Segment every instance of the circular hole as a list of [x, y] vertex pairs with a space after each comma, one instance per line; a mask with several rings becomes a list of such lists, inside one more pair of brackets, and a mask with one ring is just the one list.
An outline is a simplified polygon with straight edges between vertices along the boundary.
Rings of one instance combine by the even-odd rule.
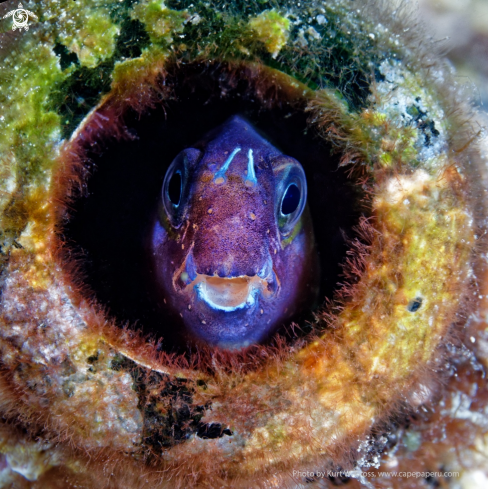
[[423, 300], [421, 297], [417, 297], [409, 302], [407, 306], [407, 309], [408, 311], [413, 313], [418, 311], [421, 307], [423, 302]]
[[[313, 224], [321, 271], [319, 298], [313, 307], [290, 319], [299, 322], [303, 333], [309, 332], [313, 321], [313, 311], [333, 296], [341, 279], [342, 267], [348, 249], [347, 240], [355, 236], [353, 229], [362, 213], [358, 203], [362, 198], [343, 169], [339, 167], [340, 154], [333, 154], [331, 146], [318, 137], [308, 125], [305, 104], [293, 106], [287, 103], [263, 104], [251, 89], [249, 81], [232, 79], [231, 85], [223, 87], [220, 71], [202, 70], [197, 66], [189, 65], [174, 71], [169, 70], [164, 84], [173, 88], [174, 97], [160, 105], [142, 114], [129, 110], [123, 118], [128, 131], [134, 138], [122, 140], [108, 139], [97, 147], [104, 147], [102, 151], [85, 146], [91, 165], [86, 195], [71, 204], [71, 217], [62, 230], [63, 238], [76, 258], [83, 276], [85, 295], [99, 303], [119, 325], [130, 324], [162, 340], [161, 348], [166, 351], [187, 352], [186, 340], [181, 336], [182, 326], [180, 315], [168, 308], [155, 282], [152, 262], [148, 260], [149, 238], [154, 217], [159, 211], [162, 183], [170, 164], [183, 149], [192, 147], [213, 128], [217, 127], [234, 115], [242, 115], [267, 139], [282, 152], [301, 162], [306, 175], [308, 190], [308, 204]], [[291, 214], [296, 207], [298, 186], [291, 184], [281, 205], [284, 215]], [[168, 189], [168, 196], [173, 204], [180, 201], [182, 178], [176, 172]]]

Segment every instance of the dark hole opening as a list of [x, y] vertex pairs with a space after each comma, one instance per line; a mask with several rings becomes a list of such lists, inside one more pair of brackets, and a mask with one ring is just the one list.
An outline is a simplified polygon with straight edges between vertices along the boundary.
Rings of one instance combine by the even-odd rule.
[[227, 428], [223, 428], [221, 424], [214, 423], [208, 424], [201, 423], [198, 428], [197, 432], [197, 436], [203, 439], [212, 439], [221, 438], [225, 435], [232, 436], [231, 430]]
[[420, 297], [414, 298], [416, 299], [411, 300], [407, 306], [407, 309], [408, 311], [413, 313], [418, 311], [422, 305], [423, 299]]
[[[88, 153], [93, 165], [86, 196], [74, 202], [72, 216], [62, 232], [71, 250], [81, 264], [83, 278], [96, 300], [106, 308], [119, 324], [129, 323], [158, 338], [163, 338], [161, 346], [165, 351], [187, 351], [181, 337], [180, 317], [164, 309], [161, 298], [155, 297], [151, 270], [148, 266], [147, 236], [161, 195], [163, 179], [170, 163], [180, 151], [195, 144], [202, 136], [235, 114], [241, 114], [284, 153], [300, 161], [306, 173], [308, 188], [308, 197], [321, 266], [321, 286], [317, 306], [322, 304], [325, 297], [332, 298], [340, 278], [347, 248], [345, 237], [354, 237], [353, 228], [358, 222], [361, 211], [358, 204], [358, 193], [342, 169], [338, 167], [341, 154], [332, 154], [331, 147], [316, 135], [307, 125], [307, 114], [301, 109], [294, 108], [285, 102], [268, 109], [254, 96], [247, 79], [234, 80], [227, 85], [218, 69], [203, 71], [197, 65], [168, 71], [166, 84], [173, 87], [175, 96], [160, 106], [144, 114], [128, 113], [125, 119], [128, 130], [138, 137], [132, 141], [107, 141], [103, 151]], [[304, 333], [310, 331], [311, 310], [298, 317]], [[293, 189], [283, 205], [283, 213], [290, 213], [296, 197]], [[172, 203], [179, 201], [181, 190], [177, 191], [178, 179], [174, 177], [174, 186], [169, 190]]]

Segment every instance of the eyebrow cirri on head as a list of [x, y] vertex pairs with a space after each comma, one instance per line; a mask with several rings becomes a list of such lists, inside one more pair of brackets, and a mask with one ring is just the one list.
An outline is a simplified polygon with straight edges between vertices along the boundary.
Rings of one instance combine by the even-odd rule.
[[216, 172], [214, 182], [218, 184], [223, 183], [225, 174], [235, 156], [241, 149], [240, 147], [236, 147], [231, 154], [227, 159], [221, 168], [221, 169]]

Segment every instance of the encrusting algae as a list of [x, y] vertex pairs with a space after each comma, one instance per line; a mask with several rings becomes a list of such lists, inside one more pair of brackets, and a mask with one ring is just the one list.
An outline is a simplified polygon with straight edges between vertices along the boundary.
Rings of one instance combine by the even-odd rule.
[[[377, 1], [280, 2], [98, 1], [43, 1], [23, 4], [40, 19], [26, 32], [12, 34], [5, 19], [0, 43], [1, 261], [0, 331], [1, 373], [0, 484], [4, 487], [326, 487], [345, 483], [352, 487], [469, 487], [462, 477], [486, 466], [488, 392], [483, 370], [488, 367], [484, 258], [485, 206], [477, 130], [470, 127], [470, 109], [447, 66], [437, 59], [432, 43], [417, 36], [405, 9]], [[171, 356], [160, 343], [108, 313], [108, 305], [94, 299], [66, 231], [78, 199], [89, 193], [93, 162], [113, 141], [122, 145], [138, 139], [130, 125], [162, 108], [169, 124], [177, 118], [175, 108], [198, 89], [195, 79], [211, 93], [203, 104], [253, 103], [264, 112], [304, 115], [308, 130], [322, 141], [324, 167], [330, 159], [348, 172], [362, 211], [348, 246], [341, 287], [300, 326], [307, 333], [235, 353], [206, 350], [184, 357]], [[419, 472], [411, 478], [379, 475], [385, 470]], [[314, 217], [316, 229], [335, 208]], [[5, 3], [1, 14], [16, 7], [13, 2]], [[348, 470], [348, 476], [326, 475]]]

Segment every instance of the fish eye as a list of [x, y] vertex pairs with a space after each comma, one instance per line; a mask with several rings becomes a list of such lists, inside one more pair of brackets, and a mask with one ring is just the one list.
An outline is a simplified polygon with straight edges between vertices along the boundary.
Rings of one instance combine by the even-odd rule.
[[293, 213], [297, 208], [300, 202], [300, 191], [298, 187], [293, 182], [287, 188], [283, 197], [281, 205], [281, 211], [283, 215], [288, 215]]
[[189, 182], [192, 169], [201, 158], [202, 154], [199, 150], [193, 148], [189, 148], [182, 151], [178, 154], [170, 165], [165, 176], [162, 189], [162, 202], [167, 216], [174, 227], [180, 227], [189, 195]]
[[274, 173], [277, 193], [277, 216], [278, 224], [281, 234], [285, 236], [291, 233], [303, 212], [306, 205], [307, 195], [307, 185], [305, 173], [300, 163], [293, 158], [283, 155], [273, 160], [273, 167], [276, 169]]

